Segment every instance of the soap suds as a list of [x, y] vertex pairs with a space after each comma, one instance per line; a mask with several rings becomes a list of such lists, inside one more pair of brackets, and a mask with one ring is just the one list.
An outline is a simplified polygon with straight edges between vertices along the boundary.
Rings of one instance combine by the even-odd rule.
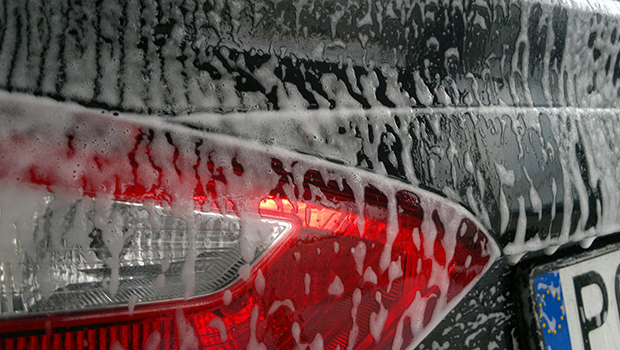
[[221, 318], [220, 318], [216, 316], [209, 322], [209, 327], [217, 329], [219, 333], [220, 337], [220, 341], [223, 343], [227, 341], [227, 332], [225, 323], [223, 322]]
[[333, 281], [328, 288], [328, 292], [330, 295], [337, 296], [341, 296], [344, 291], [344, 286], [340, 278], [341, 277], [335, 276], [334, 280]]

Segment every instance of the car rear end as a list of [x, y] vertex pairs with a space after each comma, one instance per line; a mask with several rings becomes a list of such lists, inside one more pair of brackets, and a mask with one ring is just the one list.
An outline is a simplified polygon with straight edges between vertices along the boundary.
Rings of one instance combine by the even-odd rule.
[[580, 2], [347, 2], [83, 2], [3, 2], [0, 8], [0, 197], [0, 348], [13, 349], [195, 349], [270, 349], [533, 348], [613, 348], [618, 329], [617, 240], [620, 193], [618, 97], [620, 93], [620, 5], [612, 1]]

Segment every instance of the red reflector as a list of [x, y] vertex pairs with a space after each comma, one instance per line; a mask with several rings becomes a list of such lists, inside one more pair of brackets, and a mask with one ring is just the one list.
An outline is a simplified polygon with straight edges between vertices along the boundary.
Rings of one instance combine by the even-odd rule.
[[[66, 190], [85, 194], [108, 193], [117, 199], [138, 202], [153, 199], [161, 203], [189, 203], [204, 210], [224, 210], [239, 214], [243, 230], [258, 230], [242, 218], [244, 211], [257, 211], [264, 217], [290, 222], [294, 229], [278, 241], [254, 264], [247, 280], [239, 279], [224, 290], [188, 299], [139, 304], [133, 309], [109, 309], [41, 315], [15, 314], [4, 317], [0, 312], [0, 347], [26, 349], [143, 349], [290, 349], [307, 346], [328, 349], [400, 349], [419, 342], [454, 306], [499, 255], [498, 247], [466, 211], [433, 194], [384, 178], [358, 173], [358, 181], [348, 176], [353, 169], [339, 168], [340, 181], [325, 179], [326, 171], [303, 170], [300, 177], [284, 170], [303, 162], [302, 169], [312, 169], [318, 160], [267, 148], [255, 151], [237, 141], [211, 135], [181, 136], [166, 130], [127, 127], [123, 142], [113, 143], [118, 153], [94, 154], [75, 147], [73, 134], [61, 134], [70, 141], [32, 145], [34, 155], [24, 162], [8, 151], [15, 137], [0, 139], [0, 169], [13, 169], [0, 173], [0, 178], [43, 185], [55, 192]], [[41, 166], [38, 161], [56, 154], [61, 165], [80, 160], [81, 173], [74, 178], [63, 169]], [[97, 141], [110, 142], [104, 132]], [[153, 139], [163, 139], [167, 142], [151, 143]], [[361, 190], [354, 193], [352, 181]], [[244, 197], [258, 199], [253, 203]], [[23, 178], [25, 168], [29, 176]]]

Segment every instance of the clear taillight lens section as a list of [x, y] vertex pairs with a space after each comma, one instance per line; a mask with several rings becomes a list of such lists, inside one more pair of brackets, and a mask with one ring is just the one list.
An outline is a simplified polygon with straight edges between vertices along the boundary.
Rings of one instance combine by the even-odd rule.
[[[147, 209], [143, 204], [115, 201], [108, 204], [106, 210], [101, 210], [95, 198], [88, 197], [77, 199], [22, 188], [17, 194], [14, 189], [0, 188], [0, 193], [5, 197], [2, 204], [23, 208], [27, 201], [38, 201], [44, 204], [37, 213], [32, 213], [36, 223], [30, 228], [34, 242], [20, 242], [33, 245], [36, 255], [24, 250], [19, 254], [20, 260], [16, 263], [0, 263], [0, 315], [81, 310], [88, 308], [126, 305], [130, 303], [177, 299], [185, 296], [186, 286], [183, 277], [190, 246], [194, 256], [192, 271], [195, 281], [194, 293], [202, 295], [219, 291], [239, 277], [239, 269], [246, 264], [255, 262], [278, 239], [291, 231], [292, 223], [265, 218], [258, 223], [265, 234], [255, 249], [253, 261], [246, 262], [240, 252], [241, 225], [238, 217], [216, 213], [194, 212], [190, 220], [178, 218], [164, 211], [162, 207], [152, 205]], [[10, 220], [10, 214], [0, 214], [0, 220]], [[53, 232], [64, 231], [61, 236]]]
[[403, 348], [417, 344], [474, 284], [499, 254], [497, 246], [467, 212], [438, 196], [386, 179], [323, 163], [299, 155], [251, 145], [209, 134], [195, 134], [163, 125], [151, 125], [129, 122], [48, 106], [61, 122], [46, 129], [29, 108], [4, 110], [4, 114], [17, 113], [17, 125], [4, 120], [0, 126], [0, 175], [8, 193], [30, 199], [22, 203], [2, 199], [1, 240], [18, 251], [4, 256], [1, 267], [0, 348], [65, 349], [123, 348], [142, 349], [255, 349], [278, 348], [344, 349]]

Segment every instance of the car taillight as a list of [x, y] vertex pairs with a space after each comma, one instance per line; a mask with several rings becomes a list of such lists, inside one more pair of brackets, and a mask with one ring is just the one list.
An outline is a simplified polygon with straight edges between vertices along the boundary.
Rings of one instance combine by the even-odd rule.
[[[496, 244], [468, 212], [438, 196], [389, 179], [334, 165], [304, 156], [154, 122], [96, 115], [82, 109], [70, 110], [54, 105], [23, 104], [18, 108], [0, 108], [0, 176], [4, 185], [0, 189], [0, 282], [0, 344], [1, 348], [64, 349], [143, 349], [264, 349], [268, 348], [355, 349], [386, 348], [399, 349], [417, 344], [474, 284], [500, 253]], [[41, 110], [54, 114], [53, 121], [41, 117]]]

